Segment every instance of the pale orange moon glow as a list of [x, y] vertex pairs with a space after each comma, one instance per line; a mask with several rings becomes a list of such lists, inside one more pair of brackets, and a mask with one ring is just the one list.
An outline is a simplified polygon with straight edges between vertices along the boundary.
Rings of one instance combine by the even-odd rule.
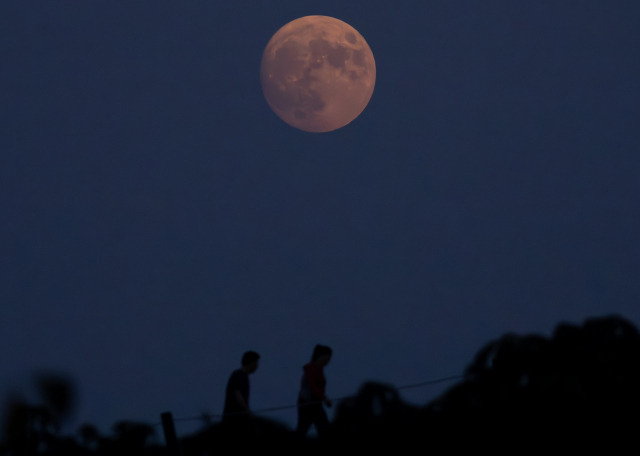
[[359, 116], [367, 105], [373, 93], [376, 76], [375, 62], [371, 49], [365, 40], [354, 28], [342, 21], [328, 16], [306, 16], [290, 22], [277, 31], [268, 43], [263, 54], [260, 71], [263, 93], [271, 109], [286, 123], [296, 128], [310, 132], [327, 132], [343, 127]]

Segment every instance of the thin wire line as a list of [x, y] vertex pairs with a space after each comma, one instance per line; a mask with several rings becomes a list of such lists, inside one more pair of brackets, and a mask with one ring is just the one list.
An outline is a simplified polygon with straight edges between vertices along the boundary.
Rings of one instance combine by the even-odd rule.
[[432, 380], [426, 381], [419, 383], [404, 385], [396, 388], [397, 390], [416, 388], [450, 381], [457, 380], [464, 378], [464, 375], [456, 375], [454, 376], [450, 376]]
[[[434, 385], [435, 384], [447, 382], [464, 378], [464, 375], [454, 375], [425, 381], [417, 383], [404, 385], [397, 387], [393, 387], [397, 390], [411, 389]], [[174, 422], [201, 421], [209, 421], [215, 418], [221, 419], [223, 414], [216, 414], [204, 413], [197, 417], [174, 418]], [[297, 404], [290, 405], [276, 406], [257, 410], [249, 413], [256, 415], [289, 409], [298, 408]], [[353, 397], [353, 395], [335, 398], [333, 399], [336, 403]], [[236, 414], [241, 415], [247, 414], [247, 412], [240, 412]], [[322, 403], [322, 401], [318, 401], [317, 403]]]

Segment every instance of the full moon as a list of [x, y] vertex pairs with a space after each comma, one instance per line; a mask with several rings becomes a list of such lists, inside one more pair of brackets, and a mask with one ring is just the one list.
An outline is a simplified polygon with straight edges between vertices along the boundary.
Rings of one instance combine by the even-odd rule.
[[359, 32], [345, 22], [326, 16], [307, 16], [289, 22], [276, 32], [266, 46], [262, 59], [260, 73], [263, 92], [268, 104], [278, 117], [291, 126], [309, 132], [327, 132], [343, 127], [359, 116], [367, 105], [373, 93], [376, 76], [375, 62], [371, 49]]

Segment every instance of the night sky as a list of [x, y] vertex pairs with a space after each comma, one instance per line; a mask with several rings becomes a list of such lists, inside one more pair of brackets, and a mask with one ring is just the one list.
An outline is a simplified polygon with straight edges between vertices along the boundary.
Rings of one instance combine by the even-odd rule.
[[[483, 344], [507, 332], [549, 334], [559, 321], [582, 323], [586, 317], [616, 313], [640, 324], [640, 2], [635, 0], [439, 1], [125, 1], [12, 1], [0, 2], [0, 402], [12, 390], [30, 398], [33, 373], [43, 370], [67, 373], [77, 384], [78, 404], [70, 429], [89, 421], [105, 432], [120, 418], [153, 423], [168, 409], [178, 418], [221, 412], [225, 383], [247, 348], [262, 354], [260, 369], [252, 376], [251, 405], [256, 409], [295, 404], [301, 371], [316, 343], [332, 345], [335, 357], [326, 369], [329, 397], [352, 395], [366, 379], [399, 386], [460, 374]], [[333, 16], [355, 27], [369, 43], [377, 64], [376, 88], [367, 109], [349, 125], [328, 134], [304, 133], [285, 124], [268, 108], [259, 83], [261, 53], [276, 29], [295, 18], [314, 14]], [[400, 391], [407, 402], [425, 404], [452, 383]], [[264, 415], [294, 425], [294, 408]]]

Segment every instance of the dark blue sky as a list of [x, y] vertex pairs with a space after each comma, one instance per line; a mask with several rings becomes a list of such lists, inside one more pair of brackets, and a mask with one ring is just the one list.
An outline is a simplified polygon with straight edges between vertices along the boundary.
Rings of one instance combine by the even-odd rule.
[[[166, 409], [181, 417], [221, 411], [225, 382], [246, 348], [262, 353], [261, 367], [251, 380], [254, 409], [295, 403], [301, 369], [316, 342], [332, 345], [335, 356], [327, 371], [329, 395], [351, 395], [365, 379], [402, 385], [461, 373], [482, 344], [508, 331], [549, 333], [560, 320], [580, 323], [589, 316], [618, 313], [640, 324], [640, 127], [640, 4], [636, 1], [367, 1], [135, 2], [112, 1], [0, 2], [0, 361], [0, 395], [12, 389], [28, 392], [32, 371], [55, 368], [78, 381], [79, 407], [74, 421], [95, 423], [105, 430], [118, 418], [155, 422]], [[375, 93], [363, 114], [345, 128], [326, 134], [304, 133], [286, 125], [271, 112], [260, 91], [259, 68], [262, 50], [273, 33], [288, 21], [310, 14], [332, 15], [354, 26], [368, 40], [377, 62]], [[411, 402], [422, 403], [444, 390], [444, 385], [402, 392]], [[293, 424], [295, 410], [267, 415]]]

